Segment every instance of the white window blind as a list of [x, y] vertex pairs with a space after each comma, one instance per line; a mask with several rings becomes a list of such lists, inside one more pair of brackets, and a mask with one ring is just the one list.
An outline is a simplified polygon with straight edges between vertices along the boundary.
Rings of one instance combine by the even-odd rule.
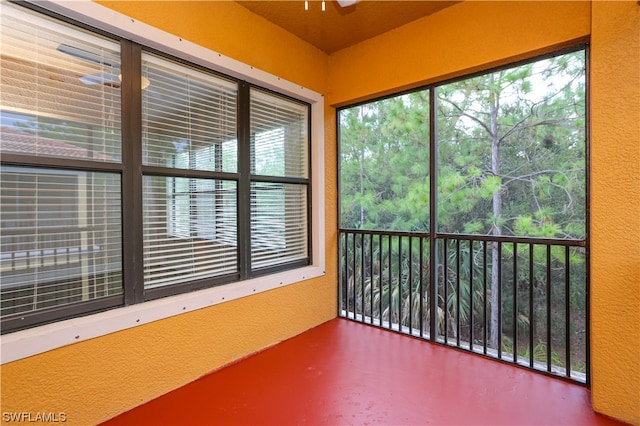
[[[142, 76], [150, 83], [143, 93], [143, 165], [174, 169], [182, 176], [190, 170], [218, 172], [235, 172], [237, 168], [237, 84], [191, 67], [151, 54], [143, 53]], [[164, 177], [145, 176], [143, 185], [144, 199], [143, 225], [144, 229], [144, 270], [145, 288], [153, 288], [220, 276], [237, 272], [237, 183], [213, 178], [168, 176]]]
[[307, 189], [305, 185], [256, 182], [251, 185], [251, 241], [252, 245], [251, 254], [253, 268], [272, 266], [286, 262], [304, 259], [308, 257], [307, 220]]
[[1, 245], [0, 260], [1, 270], [0, 285], [2, 296], [2, 316], [19, 313], [25, 313], [76, 302], [92, 300], [102, 297], [122, 293], [122, 284], [120, 178], [119, 174], [16, 167], [3, 167], [0, 176], [2, 182], [0, 223], [1, 231]]
[[[307, 201], [309, 164], [308, 163], [308, 106], [288, 99], [252, 89], [250, 93], [251, 176], [263, 176], [260, 182], [252, 182], [250, 191], [251, 203], [251, 256], [252, 268], [256, 269], [308, 258], [308, 206]], [[263, 180], [274, 180], [267, 183]]]
[[237, 272], [237, 250], [234, 242], [236, 233], [236, 182], [205, 179], [145, 176], [143, 185], [144, 189], [144, 273], [145, 289], [203, 279]]
[[148, 82], [148, 87], [143, 90], [143, 161], [145, 165], [196, 170], [234, 172], [237, 168], [237, 106], [237, 84], [169, 60], [146, 53], [143, 56], [143, 81]]
[[[2, 186], [0, 198], [0, 282], [2, 318], [12, 315], [22, 315], [78, 302], [89, 301], [123, 293], [121, 219], [121, 177], [118, 169], [121, 159], [120, 104], [120, 45], [116, 42], [5, 2], [2, 6], [0, 37], [0, 155], [17, 155], [23, 165], [3, 165], [0, 175]], [[69, 159], [113, 164], [114, 172], [99, 172], [69, 167]], [[34, 168], [29, 166], [44, 157], [48, 158], [47, 168]]]
[[251, 119], [251, 173], [257, 175], [308, 178], [309, 165], [308, 160], [308, 148], [309, 144], [308, 131], [308, 105], [299, 103], [258, 90], [252, 88], [250, 109]]
[[0, 148], [3, 153], [45, 157], [85, 159], [107, 162], [121, 162], [120, 111], [120, 48], [118, 43], [34, 13], [3, 4], [1, 18], [1, 63], [0, 112], [2, 138]]

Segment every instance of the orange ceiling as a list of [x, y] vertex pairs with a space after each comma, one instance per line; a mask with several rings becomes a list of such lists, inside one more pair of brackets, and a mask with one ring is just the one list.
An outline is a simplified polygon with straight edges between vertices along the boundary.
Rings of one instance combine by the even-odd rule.
[[331, 53], [362, 41], [443, 9], [458, 2], [452, 1], [418, 0], [409, 1], [401, 0], [360, 0], [354, 5], [342, 8], [335, 0], [326, 0], [326, 11], [322, 11], [321, 0], [309, 0], [309, 9], [305, 10], [305, 0], [252, 0], [248, 1], [238, 0], [239, 4], [301, 38], [327, 53]]

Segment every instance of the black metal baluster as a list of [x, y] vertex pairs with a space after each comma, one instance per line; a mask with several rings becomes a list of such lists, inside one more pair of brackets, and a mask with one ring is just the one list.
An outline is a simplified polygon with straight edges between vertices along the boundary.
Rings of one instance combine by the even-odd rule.
[[[590, 244], [587, 240], [584, 247], [585, 249], [585, 257], [586, 261], [585, 266], [586, 276], [583, 282], [584, 288], [584, 296], [583, 301], [585, 308], [584, 324], [585, 330], [585, 341], [583, 346], [585, 353], [585, 362], [586, 366], [585, 371], [585, 383], [588, 388], [591, 384], [591, 373], [590, 361], [591, 357], [590, 350], [590, 320], [591, 316], [590, 301]], [[587, 189], [588, 187], [588, 176], [587, 179]]]
[[570, 294], [570, 247], [565, 245], [565, 350], [566, 358], [565, 362], [566, 370], [566, 376], [571, 378], [571, 337], [570, 314], [571, 303]]
[[361, 316], [362, 322], [365, 322], [365, 286], [366, 278], [365, 245], [365, 235], [360, 233], [360, 241], [361, 245], [360, 249], [361, 259]]
[[518, 325], [517, 321], [518, 315], [518, 276], [517, 272], [518, 270], [517, 266], [518, 262], [518, 249], [517, 251], [518, 244], [514, 242], [513, 247], [513, 284], [512, 282], [513, 294], [513, 362], [517, 364], [518, 338], [517, 340], [518, 330]]
[[502, 242], [498, 242], [498, 266], [497, 270], [498, 278], [498, 307], [497, 305], [498, 313], [498, 358], [502, 360]]
[[344, 307], [345, 317], [349, 318], [348, 317], [349, 309], [349, 270], [350, 266], [349, 261], [349, 243], [348, 245], [349, 238], [349, 233], [345, 233], [344, 236], [344, 288], [345, 297], [344, 300], [345, 305]]
[[483, 256], [483, 354], [486, 355], [487, 353], [487, 332], [488, 328], [487, 307], [487, 248], [488, 242], [485, 240], [482, 244]]
[[393, 286], [392, 263], [392, 237], [393, 236], [389, 235], [388, 254], [388, 276], [389, 280], [388, 285], [388, 297], [389, 301], [388, 310], [389, 314], [388, 315], [388, 328], [392, 330], [392, 298]]
[[444, 343], [448, 345], [448, 262], [447, 255], [448, 249], [447, 238], [444, 238], [443, 243], [443, 276], [444, 298]]
[[340, 231], [338, 238], [338, 255], [339, 271], [338, 275], [339, 297], [339, 301], [338, 314], [342, 317], [342, 312], [344, 308], [344, 297], [345, 299], [343, 278], [344, 270], [344, 258], [343, 241], [344, 233]]
[[457, 239], [456, 242], [456, 346], [460, 347], [461, 320], [460, 312], [461, 304], [461, 298], [460, 289], [461, 285], [460, 278], [461, 265], [460, 252], [460, 239]]
[[547, 330], [546, 339], [547, 371], [551, 373], [551, 367], [552, 363], [551, 356], [551, 245], [547, 245], [546, 260], [546, 269], [547, 267], [546, 276], [546, 299], [546, 326]]
[[530, 368], [534, 368], [534, 343], [535, 323], [534, 300], [534, 283], [535, 285], [534, 276], [534, 245], [529, 243], [529, 352], [530, 350], [529, 358], [529, 362]]
[[398, 303], [398, 331], [402, 333], [402, 325], [403, 321], [402, 314], [402, 292], [403, 288], [402, 275], [402, 236], [398, 236], [398, 299], [397, 297]]
[[419, 304], [420, 302], [419, 311], [419, 315], [420, 337], [424, 339], [424, 319], [423, 321], [424, 313], [424, 309], [423, 307], [425, 302], [423, 298], [424, 298], [423, 285], [423, 279], [424, 273], [423, 268], [424, 254], [423, 256], [424, 244], [424, 237], [419, 237], [419, 251], [420, 249], [419, 258], [419, 274], [420, 272], [419, 281]]
[[378, 274], [379, 278], [379, 295], [378, 299], [379, 303], [379, 326], [383, 328], [383, 267], [383, 236], [381, 233], [378, 237], [379, 249], [379, 270]]
[[370, 264], [370, 322], [373, 326], [374, 322], [374, 285], [375, 281], [374, 276], [374, 242], [373, 233], [369, 233], [369, 244], [370, 254], [369, 258]]
[[357, 306], [356, 307], [357, 299], [357, 294], [356, 290], [357, 280], [357, 254], [356, 256], [357, 251], [356, 246], [357, 234], [353, 232], [353, 243], [352, 241], [353, 258], [352, 262], [353, 278], [352, 282], [353, 284], [353, 296], [352, 294], [353, 300], [353, 319], [356, 320]]
[[470, 290], [469, 313], [470, 330], [469, 333], [469, 350], [473, 351], [474, 341], [474, 314], [473, 316], [474, 308], [474, 292], [473, 269], [473, 247], [474, 241], [469, 239], [469, 286]]
[[409, 305], [409, 334], [413, 335], [413, 288], [412, 284], [413, 272], [413, 237], [409, 235], [409, 246], [408, 250], [409, 250], [408, 256], [409, 270], [408, 275]]

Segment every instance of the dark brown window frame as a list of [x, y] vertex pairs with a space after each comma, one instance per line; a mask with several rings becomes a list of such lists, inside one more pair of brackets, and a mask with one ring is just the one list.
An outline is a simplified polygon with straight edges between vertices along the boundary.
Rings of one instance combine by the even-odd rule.
[[[115, 172], [121, 176], [122, 224], [123, 246], [122, 251], [123, 294], [7, 316], [1, 320], [1, 333], [3, 334], [75, 317], [87, 315], [110, 309], [141, 303], [159, 298], [212, 287], [312, 265], [312, 233], [311, 107], [309, 103], [237, 78], [232, 77], [101, 30], [26, 2], [12, 2], [50, 17], [119, 42], [121, 47], [121, 69], [122, 73], [121, 104], [122, 163], [101, 163], [84, 160], [33, 157], [13, 154], [2, 154], [1, 165], [24, 167], [42, 167], [64, 170]], [[236, 173], [176, 169], [145, 166], [142, 161], [142, 105], [141, 68], [143, 52], [150, 52], [204, 72], [236, 82], [238, 86], [237, 110], [238, 132], [238, 169]], [[238, 210], [237, 235], [238, 272], [223, 276], [186, 282], [153, 289], [144, 290], [143, 267], [143, 216], [142, 205], [143, 189], [142, 185], [143, 177], [147, 176], [196, 177], [217, 180], [229, 180], [237, 182], [237, 206]], [[294, 102], [307, 106], [307, 146], [308, 154], [307, 165], [309, 172], [307, 178], [294, 178], [252, 175], [250, 166], [249, 91], [252, 87]], [[307, 204], [307, 258], [291, 262], [284, 262], [278, 265], [257, 269], [251, 268], [251, 233], [250, 188], [252, 182], [293, 183], [306, 186]]]

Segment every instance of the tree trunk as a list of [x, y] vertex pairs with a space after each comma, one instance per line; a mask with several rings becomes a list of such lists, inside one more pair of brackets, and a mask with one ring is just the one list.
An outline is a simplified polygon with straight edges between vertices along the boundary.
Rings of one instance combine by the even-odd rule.
[[[498, 251], [498, 243], [493, 241], [492, 247], [491, 288], [491, 307], [490, 330], [490, 338], [489, 347], [497, 349], [499, 345], [499, 316], [498, 312], [499, 300], [499, 284], [501, 277], [498, 275], [500, 259]], [[490, 99], [491, 99], [490, 123], [491, 151], [491, 171], [494, 176], [500, 176], [500, 160], [498, 127], [499, 95], [491, 89]], [[498, 236], [502, 235], [502, 227], [498, 220], [502, 215], [502, 191], [499, 189], [493, 193], [492, 201], [494, 222], [492, 229], [492, 235]], [[490, 82], [490, 87], [493, 87], [493, 75], [491, 75]]]
[[[360, 148], [357, 153], [359, 162], [359, 177], [360, 193], [361, 197], [359, 205], [360, 205], [360, 219], [359, 228], [364, 229], [365, 211], [362, 202], [365, 193], [364, 184], [364, 170], [365, 152], [364, 148], [366, 141], [361, 141]], [[360, 118], [360, 122], [363, 122], [364, 119], [363, 108], [359, 109]]]

